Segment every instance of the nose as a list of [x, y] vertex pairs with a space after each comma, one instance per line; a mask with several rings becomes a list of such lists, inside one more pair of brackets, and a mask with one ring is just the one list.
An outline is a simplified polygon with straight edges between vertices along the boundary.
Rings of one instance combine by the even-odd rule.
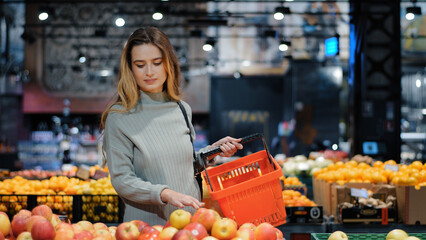
[[146, 74], [148, 77], [152, 77], [154, 73], [152, 65], [148, 64], [147, 67]]

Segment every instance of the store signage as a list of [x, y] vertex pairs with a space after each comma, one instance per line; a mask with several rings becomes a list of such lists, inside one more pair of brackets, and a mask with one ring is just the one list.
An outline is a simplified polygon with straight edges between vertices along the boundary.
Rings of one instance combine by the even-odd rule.
[[388, 169], [392, 170], [394, 172], [398, 172], [399, 170], [399, 166], [397, 165], [389, 164], [385, 164], [385, 170]]
[[351, 196], [354, 197], [368, 198], [367, 190], [366, 189], [362, 189], [352, 188], [350, 189], [351, 193]]
[[90, 167], [86, 165], [82, 164], [84, 165], [79, 166], [76, 173], [76, 176], [81, 179], [85, 180], [89, 179], [90, 175]]

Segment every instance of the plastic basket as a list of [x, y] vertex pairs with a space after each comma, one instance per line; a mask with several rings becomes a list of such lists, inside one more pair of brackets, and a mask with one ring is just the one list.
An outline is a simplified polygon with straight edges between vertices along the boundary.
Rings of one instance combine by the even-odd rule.
[[[376, 234], [368, 233], [348, 233], [347, 235], [349, 240], [385, 240], [386, 238], [387, 233], [374, 233]], [[327, 240], [331, 233], [312, 233], [311, 236], [311, 240]], [[417, 237], [421, 239], [426, 239], [426, 233], [408, 233], [409, 236], [413, 236]]]
[[211, 198], [217, 201], [224, 215], [227, 217], [235, 220], [239, 226], [247, 222], [251, 222], [257, 225], [264, 222], [268, 222], [275, 226], [286, 223], [286, 215], [281, 186], [279, 178], [284, 175], [278, 163], [268, 154], [267, 149], [215, 167], [209, 168], [202, 172], [204, 178], [208, 178], [206, 181]]

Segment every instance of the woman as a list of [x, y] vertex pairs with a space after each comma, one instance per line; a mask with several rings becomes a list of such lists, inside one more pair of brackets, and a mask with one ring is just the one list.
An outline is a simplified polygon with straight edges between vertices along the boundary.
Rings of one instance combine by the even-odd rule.
[[[103, 145], [106, 159], [110, 173], [112, 185], [125, 203], [124, 221], [139, 219], [152, 225], [159, 224], [164, 224], [174, 210], [180, 208], [193, 212], [204, 204], [200, 200], [200, 190], [194, 177], [193, 156], [193, 148], [189, 133], [195, 139], [194, 129], [190, 122], [191, 116], [191, 110], [188, 104], [180, 100], [180, 72], [177, 58], [167, 37], [162, 31], [153, 27], [139, 28], [130, 36], [123, 50], [120, 65], [120, 75], [117, 89], [118, 97], [114, 104], [104, 111], [101, 120], [101, 127], [104, 131]], [[226, 137], [206, 148], [220, 146], [223, 156], [232, 156], [238, 149], [242, 149], [242, 145], [238, 143], [241, 139]], [[186, 124], [183, 112], [179, 107], [178, 100], [182, 103], [187, 113], [189, 125]]]

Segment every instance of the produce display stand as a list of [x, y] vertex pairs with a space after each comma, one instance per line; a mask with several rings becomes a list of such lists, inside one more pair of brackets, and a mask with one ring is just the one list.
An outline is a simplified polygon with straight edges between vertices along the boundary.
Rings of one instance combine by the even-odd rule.
[[[347, 233], [348, 238], [352, 240], [385, 240], [386, 238], [387, 233], [361, 233], [356, 234], [352, 233]], [[314, 233], [312, 234], [311, 235], [311, 240], [327, 240], [331, 233]], [[424, 233], [408, 233], [409, 236], [413, 236], [417, 237], [421, 239], [426, 239], [426, 234]]]
[[118, 195], [0, 195], [0, 211], [3, 211], [7, 213], [10, 219], [21, 209], [25, 209], [32, 210], [36, 205], [45, 204], [49, 206], [55, 214], [59, 215], [60, 217], [68, 220], [73, 223], [77, 222], [81, 220], [86, 220], [92, 222], [115, 223], [119, 223], [123, 221], [124, 209], [124, 205], [121, 199]]

